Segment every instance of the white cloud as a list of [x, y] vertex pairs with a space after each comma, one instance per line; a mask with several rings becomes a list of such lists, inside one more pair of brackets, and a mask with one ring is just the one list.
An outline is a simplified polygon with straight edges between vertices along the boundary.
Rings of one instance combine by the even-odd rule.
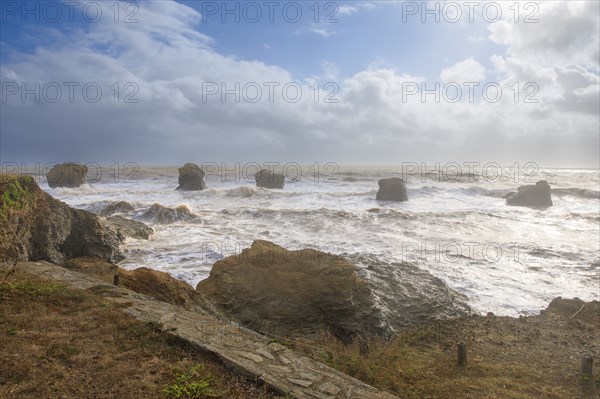
[[479, 82], [484, 80], [486, 76], [484, 67], [478, 62], [471, 57], [461, 61], [450, 67], [442, 70], [440, 77], [443, 82], [454, 82], [458, 83], [469, 82]]
[[357, 13], [361, 9], [365, 10], [370, 11], [376, 8], [376, 4], [360, 1], [362, 2], [356, 2], [345, 4], [339, 5], [337, 12], [338, 15], [351, 15]]
[[323, 24], [312, 24], [309, 30], [312, 33], [325, 37], [329, 37], [335, 35], [336, 33], [330, 26]]
[[528, 23], [524, 21], [525, 16], [536, 10], [532, 9], [526, 14], [521, 8], [520, 22], [515, 23], [513, 11], [505, 10], [503, 20], [493, 24], [489, 24], [490, 38], [494, 42], [508, 46], [508, 55], [527, 61], [546, 65], [576, 63], [586, 67], [598, 69], [600, 46], [599, 36], [600, 26], [600, 2], [592, 1], [548, 1], [536, 3], [538, 8], [534, 17], [539, 22]]
[[470, 36], [469, 35], [468, 40], [474, 43], [480, 43], [487, 40], [487, 38], [482, 36]]
[[350, 15], [358, 11], [358, 8], [354, 6], [348, 5], [340, 5], [338, 9], [338, 14], [341, 15]]

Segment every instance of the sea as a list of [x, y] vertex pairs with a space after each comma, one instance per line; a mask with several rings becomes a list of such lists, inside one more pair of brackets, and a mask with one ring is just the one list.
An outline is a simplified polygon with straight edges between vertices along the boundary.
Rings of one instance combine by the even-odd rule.
[[[466, 296], [475, 312], [512, 316], [535, 314], [557, 296], [600, 301], [600, 174], [598, 170], [545, 168], [529, 165], [502, 167], [495, 164], [465, 169], [465, 165], [441, 165], [407, 164], [392, 166], [355, 166], [330, 163], [309, 165], [281, 164], [274, 168], [286, 175], [286, 184], [282, 190], [257, 188], [253, 177], [259, 165], [214, 164], [202, 165], [206, 172], [206, 189], [192, 192], [176, 190], [178, 183], [177, 167], [144, 167], [136, 165], [90, 169], [87, 183], [79, 188], [50, 188], [43, 178], [38, 182], [45, 191], [72, 206], [98, 213], [113, 201], [128, 201], [136, 210], [120, 216], [137, 219], [155, 203], [168, 207], [186, 206], [197, 218], [162, 225], [155, 220], [147, 222], [156, 232], [150, 240], [127, 239], [122, 246], [126, 257], [120, 265], [128, 269], [146, 267], [166, 272], [194, 286], [209, 275], [212, 265], [227, 256], [239, 253], [257, 239], [270, 241], [289, 249], [312, 248], [344, 256], [363, 255], [357, 258], [393, 264], [409, 262], [441, 279], [450, 287]], [[552, 188], [553, 207], [534, 208], [507, 206], [504, 197], [524, 184], [534, 184], [539, 180], [547, 180]], [[404, 202], [383, 202], [375, 200], [379, 178], [402, 177], [406, 182], [409, 201]], [[359, 269], [369, 265], [356, 264]]]

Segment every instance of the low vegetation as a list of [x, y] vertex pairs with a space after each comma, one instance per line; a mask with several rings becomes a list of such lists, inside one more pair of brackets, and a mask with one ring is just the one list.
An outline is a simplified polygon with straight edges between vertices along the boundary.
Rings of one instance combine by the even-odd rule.
[[[583, 381], [579, 374], [580, 356], [586, 353], [599, 359], [598, 334], [600, 326], [600, 302], [588, 303], [581, 313], [570, 319], [578, 307], [571, 307], [539, 316], [518, 318], [500, 317], [473, 317], [461, 321], [437, 322], [434, 327], [408, 330], [392, 339], [373, 338], [356, 340], [350, 345], [345, 345], [330, 334], [320, 334], [315, 340], [294, 340], [293, 348], [315, 359], [365, 382], [406, 399], [490, 399], [494, 398], [513, 399], [575, 399], [600, 397], [600, 379], [597, 372], [594, 381]], [[468, 363], [466, 368], [457, 367], [457, 342], [467, 342]]]
[[[120, 309], [128, 305], [104, 301], [102, 285], [83, 291], [76, 291], [26, 275], [14, 273], [0, 281], [0, 397], [121, 398], [125, 397], [178, 399], [229, 398], [275, 398], [264, 387], [253, 384], [227, 370], [215, 359], [190, 347], [184, 342], [162, 331], [160, 324], [135, 321]], [[579, 373], [579, 363], [583, 354], [599, 359], [600, 303], [575, 300], [554, 300], [542, 315], [526, 317], [471, 317], [440, 322], [406, 330], [391, 339], [361, 337], [346, 345], [327, 332], [310, 339], [288, 339], [273, 337], [272, 341], [289, 347], [367, 383], [407, 399], [535, 399], [577, 399], [597, 398], [600, 391], [599, 372], [585, 379]], [[467, 343], [468, 363], [465, 369], [457, 366], [457, 342]]]
[[76, 291], [29, 276], [25, 278], [17, 273], [0, 284], [0, 398], [30, 397], [43, 398], [179, 398], [266, 399], [276, 397], [262, 387], [251, 383], [225, 369], [220, 363], [168, 334], [161, 332], [158, 324], [137, 322], [128, 316], [117, 306], [103, 299], [96, 290]]
[[[23, 209], [33, 201], [33, 194], [20, 184], [18, 179], [13, 176], [5, 175], [0, 174], [0, 191], [2, 194], [0, 197], [0, 220], [7, 222], [10, 211], [19, 210]], [[23, 177], [23, 181], [27, 182], [32, 177]]]

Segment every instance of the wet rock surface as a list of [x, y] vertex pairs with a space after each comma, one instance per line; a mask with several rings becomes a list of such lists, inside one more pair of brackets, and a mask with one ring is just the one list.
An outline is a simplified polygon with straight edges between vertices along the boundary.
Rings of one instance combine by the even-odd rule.
[[205, 189], [205, 184], [204, 180], [205, 172], [197, 165], [193, 163], [186, 163], [184, 166], [178, 169], [179, 173], [179, 185], [176, 190], [193, 191], [199, 191]]
[[87, 166], [74, 163], [63, 163], [52, 167], [47, 173], [46, 176], [48, 184], [51, 188], [60, 187], [75, 188], [85, 184], [88, 170]]
[[116, 213], [127, 213], [132, 212], [135, 210], [132, 205], [125, 201], [119, 201], [117, 202], [113, 202], [106, 206], [102, 210], [100, 214], [103, 216], [111, 216]]
[[408, 200], [406, 188], [404, 181], [400, 178], [389, 178], [379, 180], [378, 185], [379, 185], [379, 189], [376, 195], [376, 199], [382, 201], [391, 201], [402, 202]]
[[141, 239], [149, 239], [153, 235], [154, 231], [153, 229], [141, 222], [129, 219], [119, 216], [112, 216], [101, 221], [102, 225], [111, 230], [115, 231], [118, 236], [122, 239], [129, 237]]
[[518, 188], [518, 192], [508, 195], [506, 199], [507, 205], [515, 206], [536, 207], [548, 207], [553, 205], [550, 186], [547, 181], [542, 180], [533, 185], [523, 185]]
[[157, 203], [155, 203], [145, 212], [140, 216], [141, 220], [161, 224], [168, 224], [180, 221], [197, 219], [197, 216], [193, 214], [187, 206], [181, 205], [175, 208], [171, 208], [163, 206]]
[[285, 182], [285, 176], [281, 174], [278, 174], [266, 169], [264, 169], [255, 174], [255, 179], [257, 187], [272, 189], [283, 189]]

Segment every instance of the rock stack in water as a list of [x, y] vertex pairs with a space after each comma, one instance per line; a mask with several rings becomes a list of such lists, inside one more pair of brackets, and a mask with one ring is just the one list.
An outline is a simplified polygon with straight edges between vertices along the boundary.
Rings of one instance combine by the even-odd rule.
[[400, 202], [408, 200], [406, 188], [404, 181], [400, 178], [389, 178], [379, 180], [379, 189], [376, 195], [376, 200], [387, 201], [396, 201]]
[[518, 192], [510, 194], [506, 199], [507, 205], [515, 206], [538, 207], [548, 207], [553, 205], [551, 197], [551, 190], [547, 181], [542, 180], [533, 185], [523, 185], [518, 188]]
[[88, 170], [87, 166], [74, 163], [62, 163], [64, 164], [55, 165], [48, 171], [46, 176], [48, 184], [51, 188], [60, 187], [64, 187], [73, 188], [78, 187], [85, 183]]
[[125, 201], [120, 201], [116, 202], [113, 202], [108, 205], [99, 213], [103, 216], [110, 216], [116, 213], [127, 213], [132, 212], [135, 210], [132, 205]]
[[193, 163], [186, 163], [184, 166], [178, 169], [179, 173], [179, 185], [176, 190], [195, 191], [199, 191], [204, 189], [205, 185], [204, 180], [205, 172], [197, 165]]
[[167, 224], [179, 221], [198, 219], [197, 216], [191, 212], [189, 208], [185, 205], [181, 205], [176, 208], [165, 207], [155, 202], [145, 213], [141, 215], [141, 219], [143, 220], [160, 224]]
[[262, 169], [255, 175], [256, 185], [258, 187], [273, 189], [282, 189], [285, 183], [285, 179], [284, 175], [276, 173], [266, 169]]

